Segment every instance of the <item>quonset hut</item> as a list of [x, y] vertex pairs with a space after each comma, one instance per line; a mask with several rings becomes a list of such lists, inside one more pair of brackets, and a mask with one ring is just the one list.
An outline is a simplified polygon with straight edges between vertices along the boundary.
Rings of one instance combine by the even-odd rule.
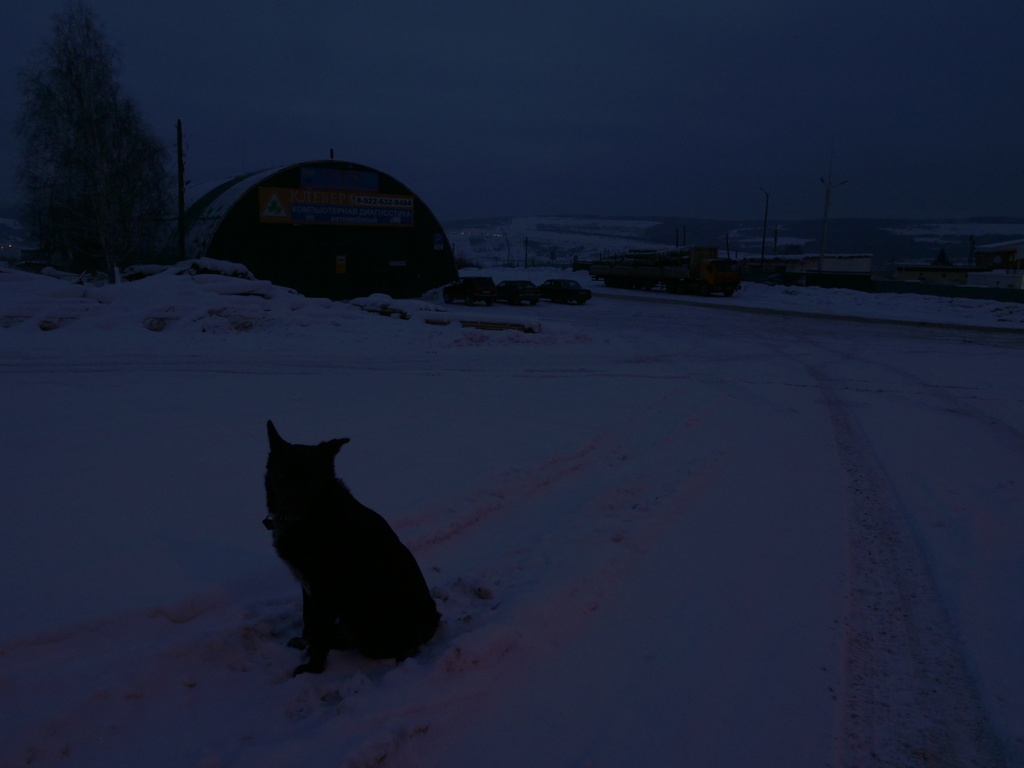
[[330, 160], [309, 162], [239, 176], [197, 193], [185, 214], [185, 258], [211, 258], [244, 264], [256, 277], [291, 288], [307, 296], [340, 299], [383, 293], [396, 297], [412, 297], [453, 280], [457, 274], [452, 247], [438, 220], [420, 198], [393, 177], [363, 165]]

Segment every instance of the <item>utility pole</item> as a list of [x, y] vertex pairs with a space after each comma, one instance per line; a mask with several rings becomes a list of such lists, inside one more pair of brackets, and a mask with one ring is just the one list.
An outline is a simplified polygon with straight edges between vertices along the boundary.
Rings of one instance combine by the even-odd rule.
[[177, 123], [177, 172], [178, 194], [178, 261], [185, 261], [185, 196], [184, 159], [182, 121], [178, 118]]
[[765, 201], [763, 227], [761, 253], [761, 262], [760, 266], [763, 271], [764, 267], [765, 253], [769, 204], [770, 193], [762, 187], [761, 190], [765, 196]]
[[821, 183], [825, 186], [825, 198], [822, 235], [819, 267], [819, 271], [822, 271], [825, 254], [827, 235], [828, 220], [831, 196], [832, 190], [847, 183], [848, 179], [833, 185], [832, 178], [832, 164], [830, 159], [828, 178], [820, 178]]

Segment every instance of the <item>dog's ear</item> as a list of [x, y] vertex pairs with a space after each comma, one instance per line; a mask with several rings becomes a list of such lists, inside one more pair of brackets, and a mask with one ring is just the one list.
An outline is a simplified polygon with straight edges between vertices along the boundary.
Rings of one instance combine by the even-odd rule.
[[320, 444], [320, 446], [330, 451], [332, 455], [336, 455], [340, 450], [342, 446], [350, 442], [350, 438], [341, 438], [325, 442]]
[[267, 425], [268, 435], [271, 449], [287, 445], [287, 442], [280, 436], [271, 420], [268, 420]]

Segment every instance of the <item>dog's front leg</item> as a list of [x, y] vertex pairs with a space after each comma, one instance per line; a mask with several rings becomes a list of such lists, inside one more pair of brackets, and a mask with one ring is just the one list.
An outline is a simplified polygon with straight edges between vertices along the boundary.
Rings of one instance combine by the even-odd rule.
[[326, 658], [331, 646], [331, 634], [334, 622], [334, 613], [329, 607], [311, 595], [307, 590], [303, 588], [303, 632], [301, 638], [294, 638], [288, 642], [288, 646], [307, 650], [308, 661], [296, 667], [293, 676], [307, 672], [317, 674], [323, 672], [326, 666]]

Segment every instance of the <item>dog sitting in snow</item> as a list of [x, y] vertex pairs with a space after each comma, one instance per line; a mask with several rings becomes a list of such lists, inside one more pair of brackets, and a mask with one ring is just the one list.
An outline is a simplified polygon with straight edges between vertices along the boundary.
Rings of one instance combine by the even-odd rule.
[[312, 446], [287, 443], [268, 420], [269, 450], [265, 478], [268, 515], [263, 524], [273, 532], [273, 546], [301, 584], [303, 599], [303, 634], [289, 645], [306, 648], [309, 660], [295, 669], [294, 674], [323, 672], [330, 648], [351, 647], [370, 657], [403, 659], [412, 655], [437, 632], [440, 617], [416, 560], [382, 517], [356, 500], [334, 472], [334, 458], [348, 438], [332, 440]]

